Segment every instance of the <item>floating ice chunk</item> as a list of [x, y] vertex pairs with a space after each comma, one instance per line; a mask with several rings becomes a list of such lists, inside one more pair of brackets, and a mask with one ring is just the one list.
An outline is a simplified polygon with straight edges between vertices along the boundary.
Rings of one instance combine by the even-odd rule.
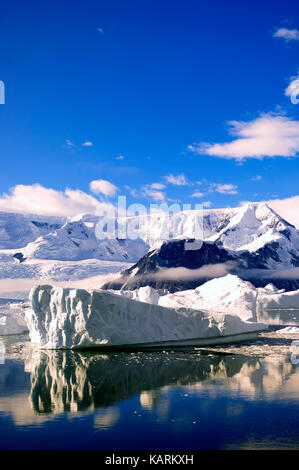
[[5, 335], [20, 334], [28, 330], [27, 324], [22, 311], [22, 307], [18, 304], [8, 305], [1, 309], [0, 316], [0, 335]]
[[226, 342], [227, 339], [234, 340], [245, 339], [255, 335], [266, 328], [265, 324], [242, 321], [239, 317], [227, 314], [211, 313], [189, 308], [168, 308], [123, 297], [107, 291], [59, 288], [47, 285], [34, 288], [30, 293], [31, 309], [26, 311], [26, 316], [32, 342], [38, 343], [41, 348], [50, 349], [66, 349], [90, 347], [141, 345], [150, 346], [193, 344], [216, 344]]
[[283, 328], [278, 330], [277, 333], [278, 334], [299, 334], [299, 329], [298, 327], [294, 327], [288, 326], [290, 327]]
[[113, 290], [109, 292], [114, 293], [131, 299], [152, 304], [158, 305], [161, 296], [163, 296], [169, 293], [167, 290], [163, 289], [156, 290], [150, 286], [144, 286], [132, 291], [120, 290]]
[[259, 309], [260, 311], [265, 310], [288, 310], [295, 309], [299, 310], [299, 290], [284, 292], [278, 291], [275, 293], [266, 292], [264, 289], [259, 289], [259, 294], [258, 299]]

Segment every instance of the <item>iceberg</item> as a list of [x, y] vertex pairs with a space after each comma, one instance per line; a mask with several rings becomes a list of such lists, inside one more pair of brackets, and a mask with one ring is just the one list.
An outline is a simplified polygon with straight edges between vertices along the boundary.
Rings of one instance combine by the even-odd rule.
[[196, 288], [187, 290], [170, 293], [165, 290], [156, 290], [150, 286], [141, 287], [133, 291], [111, 291], [121, 295], [141, 301], [145, 301], [168, 308], [178, 308], [182, 307], [198, 310], [206, 310], [214, 312], [227, 312], [231, 315], [235, 315], [246, 321], [260, 321], [264, 323], [277, 324], [285, 323], [294, 324], [299, 324], [299, 290], [286, 292], [282, 289], [277, 289], [273, 284], [269, 284], [262, 288], [256, 288], [252, 283], [243, 280], [236, 275], [228, 274], [228, 275], [210, 280]]
[[31, 290], [30, 294], [31, 308], [26, 311], [26, 320], [28, 325], [31, 341], [38, 344], [41, 349], [109, 348], [142, 347], [146, 348], [220, 344], [235, 341], [249, 339], [257, 336], [259, 332], [267, 328], [265, 324], [245, 321], [234, 315], [205, 311], [187, 307], [167, 307], [152, 303], [139, 301], [104, 290], [90, 290], [55, 287], [48, 285], [39, 285]]
[[7, 304], [0, 307], [0, 336], [5, 335], [21, 334], [28, 331], [27, 323], [26, 322], [23, 311], [23, 304], [18, 303], [16, 304]]
[[235, 275], [229, 274], [221, 278], [215, 278], [192, 290], [181, 291], [160, 297], [158, 304], [167, 307], [171, 307], [184, 306], [197, 309], [203, 309], [215, 311], [229, 312], [229, 314], [237, 316], [244, 320], [257, 321], [256, 303], [257, 295], [257, 290], [250, 282], [244, 281]]
[[294, 327], [288, 326], [290, 327], [283, 328], [278, 330], [277, 333], [278, 334], [288, 334], [286, 335], [293, 334], [299, 334], [299, 329], [298, 327]]
[[[243, 280], [235, 275], [229, 274], [223, 277], [210, 280], [196, 288], [172, 293], [162, 289], [157, 290], [149, 286], [141, 287], [133, 291], [120, 290], [111, 292], [137, 300], [159, 305], [168, 308], [178, 308], [182, 307], [200, 310], [206, 310], [214, 312], [227, 312], [231, 315], [237, 316], [246, 321], [257, 321], [258, 303], [258, 298], [259, 292], [264, 292], [267, 294], [274, 294], [269, 285], [264, 289], [258, 289], [251, 283]], [[272, 286], [273, 290], [276, 287]]]

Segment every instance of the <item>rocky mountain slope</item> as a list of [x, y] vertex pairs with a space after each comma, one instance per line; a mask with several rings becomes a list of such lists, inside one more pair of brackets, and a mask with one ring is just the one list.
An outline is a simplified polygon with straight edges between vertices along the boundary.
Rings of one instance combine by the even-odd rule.
[[299, 288], [299, 276], [296, 270], [299, 266], [299, 231], [264, 204], [249, 204], [236, 209], [209, 211], [204, 214], [203, 222], [205, 242], [197, 249], [186, 248], [186, 239], [165, 241], [148, 253], [130, 268], [124, 271], [118, 279], [105, 285], [104, 288], [121, 289], [135, 289], [145, 285], [149, 285], [157, 289], [166, 289], [174, 291], [194, 288], [215, 277], [223, 276], [228, 273], [238, 274], [241, 278], [250, 280], [255, 286], [264, 286], [273, 281], [277, 287], [290, 290]]

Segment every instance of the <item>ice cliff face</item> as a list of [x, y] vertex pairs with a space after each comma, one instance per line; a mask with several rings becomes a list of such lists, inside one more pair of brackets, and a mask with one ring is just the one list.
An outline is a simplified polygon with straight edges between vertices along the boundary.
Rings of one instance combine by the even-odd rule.
[[159, 305], [137, 301], [108, 292], [91, 290], [58, 288], [50, 286], [39, 286], [30, 291], [31, 309], [26, 311], [26, 318], [32, 342], [38, 343], [41, 348], [50, 349], [66, 349], [90, 347], [117, 346], [144, 344], [159, 344], [167, 342], [175, 343], [188, 340], [203, 339], [209, 343], [222, 342], [225, 337], [261, 331], [266, 327], [262, 324], [242, 321], [239, 317], [227, 314], [211, 313], [184, 307], [174, 308], [167, 308]]

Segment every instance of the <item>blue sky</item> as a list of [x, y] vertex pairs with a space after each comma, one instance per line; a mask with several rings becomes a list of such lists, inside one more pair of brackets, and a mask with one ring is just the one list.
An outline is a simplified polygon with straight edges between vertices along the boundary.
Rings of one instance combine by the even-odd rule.
[[[299, 6], [297, 0], [286, 0], [282, 2], [254, 1], [138, 1], [18, 1], [2, 3], [0, 21], [0, 78], [6, 85], [5, 105], [0, 105], [0, 149], [1, 167], [0, 190], [0, 210], [34, 210], [34, 200], [44, 197], [54, 201], [57, 190], [62, 198], [83, 198], [87, 206], [90, 200], [84, 196], [114, 201], [118, 193], [128, 195], [128, 201], [146, 203], [177, 200], [183, 203], [202, 203], [213, 208], [239, 205], [242, 201], [285, 200], [298, 204], [299, 106], [292, 103], [286, 89], [299, 73]], [[51, 194], [36, 186], [54, 190]], [[66, 187], [78, 192], [64, 193]], [[238, 142], [249, 135], [249, 141]], [[221, 144], [235, 142], [226, 148]]]

